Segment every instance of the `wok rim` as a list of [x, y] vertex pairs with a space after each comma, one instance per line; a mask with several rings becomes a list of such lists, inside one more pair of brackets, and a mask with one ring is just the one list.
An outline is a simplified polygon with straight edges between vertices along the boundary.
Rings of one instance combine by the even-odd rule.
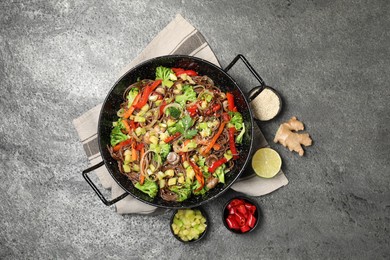
[[[115, 182], [127, 193], [134, 198], [149, 205], [159, 208], [172, 209], [194, 208], [205, 204], [219, 197], [227, 191], [239, 178], [247, 167], [253, 150], [254, 134], [254, 123], [253, 114], [247, 97], [234, 79], [222, 68], [204, 59], [197, 57], [186, 55], [163, 55], [148, 59], [127, 70], [124, 74], [117, 79], [108, 92], [103, 102], [99, 113], [97, 134], [99, 151], [105, 167]], [[111, 170], [107, 165], [109, 162], [102, 152], [106, 148], [101, 145], [102, 136], [102, 130], [101, 132], [103, 117], [103, 113], [105, 105], [111, 96], [114, 90], [121, 80], [140, 68], [146, 66], [154, 61], [162, 60], [167, 58], [174, 59], [183, 59], [183, 58], [201, 62], [218, 70], [222, 73], [232, 82], [234, 86], [239, 92], [245, 102], [249, 115], [251, 125], [250, 130], [250, 142], [247, 156], [238, 173], [229, 184], [226, 184], [220, 192], [206, 199], [200, 201], [190, 206], [177, 206], [161, 205], [142, 199], [131, 192], [116, 178]]]

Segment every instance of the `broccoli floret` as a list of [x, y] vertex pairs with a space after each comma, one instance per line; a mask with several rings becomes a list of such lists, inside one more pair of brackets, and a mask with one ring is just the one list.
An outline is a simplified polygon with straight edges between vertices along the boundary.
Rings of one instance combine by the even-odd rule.
[[111, 146], [114, 146], [119, 143], [128, 139], [130, 138], [125, 134], [123, 134], [121, 130], [126, 128], [125, 127], [123, 124], [122, 119], [117, 120], [119, 121], [113, 123], [114, 128], [112, 130], [110, 136], [110, 142]]
[[178, 195], [178, 197], [177, 201], [179, 202], [183, 201], [187, 199], [191, 196], [191, 189], [190, 185], [186, 184], [182, 186], [179, 186], [181, 187], [175, 185], [175, 186], [170, 187], [169, 189], [174, 192]]
[[177, 80], [177, 78], [172, 69], [161, 66], [160, 66], [156, 68], [156, 79], [161, 79], [162, 81], [162, 86], [165, 86], [169, 88], [173, 85], [174, 82], [173, 81]]
[[230, 122], [230, 125], [235, 127], [237, 131], [241, 130], [241, 129], [243, 126], [243, 118], [241, 114], [242, 113], [236, 112], [229, 112], [229, 114], [231, 118], [229, 124]]
[[152, 198], [153, 198], [157, 195], [158, 191], [158, 187], [157, 183], [147, 179], [145, 179], [145, 181], [143, 185], [142, 185], [138, 182], [134, 185], [136, 188], [143, 192], [147, 194]]
[[214, 173], [215, 177], [216, 175], [220, 183], [225, 183], [225, 170], [226, 166], [227, 165], [223, 164], [217, 168]]
[[196, 93], [193, 88], [189, 85], [185, 85], [183, 88], [183, 93], [182, 95], [178, 95], [175, 97], [175, 101], [183, 106], [185, 105], [187, 101], [189, 101], [191, 102], [196, 100]]
[[245, 125], [244, 123], [241, 131], [239, 135], [237, 136], [235, 142], [241, 144], [242, 142], [243, 136], [245, 132]]
[[163, 162], [167, 157], [167, 156], [171, 150], [171, 145], [166, 143], [161, 143], [159, 144], [160, 148], [160, 154], [162, 158]]

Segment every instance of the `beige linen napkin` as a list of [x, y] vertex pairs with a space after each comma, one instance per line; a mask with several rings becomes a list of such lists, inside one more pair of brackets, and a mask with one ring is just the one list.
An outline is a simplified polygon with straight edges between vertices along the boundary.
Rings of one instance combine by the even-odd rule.
[[[171, 54], [181, 54], [199, 57], [209, 61], [219, 66], [220, 65], [216, 57], [201, 33], [185, 20], [181, 15], [177, 15], [174, 20], [167, 25], [146, 47], [130, 64], [123, 69], [120, 76], [141, 62], [156, 57]], [[99, 151], [97, 137], [97, 128], [99, 115], [102, 104], [100, 104], [73, 120], [73, 122], [88, 158], [90, 167], [102, 161]], [[252, 196], [260, 196], [271, 192], [283, 186], [287, 185], [288, 181], [282, 171], [273, 179], [262, 179], [249, 172], [248, 177], [237, 182], [232, 187], [233, 190]], [[117, 213], [122, 214], [136, 213], [141, 214], [148, 214], [153, 212], [157, 209], [130, 196], [128, 196], [115, 204]], [[108, 172], [106, 168], [102, 166], [95, 171], [104, 189], [111, 189], [112, 200], [125, 192], [121, 189]], [[268, 146], [267, 142], [259, 129], [255, 124], [255, 132], [256, 136], [255, 141], [254, 148], [258, 148]]]

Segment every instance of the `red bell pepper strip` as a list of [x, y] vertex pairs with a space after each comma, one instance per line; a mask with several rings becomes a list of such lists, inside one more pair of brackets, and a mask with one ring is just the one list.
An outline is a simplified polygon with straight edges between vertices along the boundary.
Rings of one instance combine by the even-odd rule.
[[163, 100], [160, 106], [159, 112], [161, 113], [158, 115], [162, 116], [164, 112], [164, 109], [166, 106], [167, 105], [166, 100]]
[[182, 68], [172, 68], [172, 69], [174, 72], [176, 76], [180, 76], [182, 74], [187, 74], [189, 76], [196, 76], [198, 75], [197, 72], [196, 72], [193, 70], [185, 70]]
[[142, 94], [141, 97], [137, 103], [137, 104], [134, 105], [135, 108], [140, 109], [147, 103], [150, 93], [151, 95], [152, 90], [150, 85], [147, 85], [144, 89]]
[[149, 96], [152, 92], [153, 91], [157, 88], [157, 86], [161, 84], [162, 80], [160, 79], [159, 79], [148, 85], [144, 89], [141, 97], [137, 103], [133, 105], [136, 108], [140, 109], [147, 103]]
[[235, 160], [239, 158], [235, 143], [235, 133], [236, 129], [234, 126], [229, 128], [229, 144], [231, 152], [232, 152], [233, 158]]
[[144, 148], [144, 143], [140, 143], [135, 146], [135, 150], [140, 151]]
[[193, 70], [185, 70], [187, 71], [183, 72], [189, 76], [197, 76], [198, 75], [197, 72], [196, 72]]
[[228, 110], [230, 111], [234, 111], [235, 106], [234, 101], [234, 96], [229, 92], [227, 92], [226, 95], [228, 103]]
[[208, 168], [208, 172], [213, 173], [214, 173], [216, 169], [228, 161], [227, 160], [225, 157], [222, 158], [212, 163], [212, 165]]
[[189, 160], [188, 161], [190, 165], [193, 169], [195, 172], [195, 176], [199, 183], [200, 183], [200, 187], [195, 190], [195, 192], [202, 190], [202, 189], [204, 186], [204, 177], [202, 171], [200, 169], [193, 161]]
[[151, 84], [150, 85], [151, 90], [153, 91], [163, 82], [161, 81], [163, 80], [159, 79], [157, 80], [156, 80]]
[[181, 134], [180, 132], [176, 132], [176, 133], [164, 139], [164, 142], [167, 143], [168, 143], [180, 136]]
[[132, 139], [128, 139], [119, 143], [113, 147], [113, 151], [116, 152], [118, 151], [123, 147], [130, 145], [132, 143]]
[[184, 72], [185, 70], [182, 68], [172, 68], [172, 69], [176, 76], [178, 76]]

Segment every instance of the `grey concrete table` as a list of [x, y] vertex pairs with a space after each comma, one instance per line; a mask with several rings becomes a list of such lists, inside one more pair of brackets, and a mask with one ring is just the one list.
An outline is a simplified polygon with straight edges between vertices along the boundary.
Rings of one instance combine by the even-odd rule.
[[[115, 1], [0, 1], [0, 159], [0, 259], [149, 259], [154, 257], [169, 259], [390, 259], [389, 223], [390, 207], [389, 178], [390, 130], [389, 87], [390, 1], [294, 1]], [[237, 53], [244, 53], [268, 84], [278, 89], [284, 99], [284, 111], [276, 120], [260, 125], [268, 140], [272, 140], [279, 124], [294, 115], [303, 120], [315, 144], [306, 150], [306, 156], [300, 158], [279, 145], [271, 144], [282, 156], [284, 169], [290, 181], [289, 185], [267, 196], [256, 198], [264, 211], [264, 224], [255, 232], [246, 236], [231, 235], [221, 223], [221, 209], [228, 197], [236, 194], [230, 192], [206, 205], [211, 221], [210, 232], [206, 239], [194, 245], [182, 245], [171, 236], [168, 224], [171, 212], [156, 216], [119, 215], [101, 203], [80, 175], [87, 166], [87, 161], [71, 121], [93, 106], [102, 102], [120, 72], [171, 19], [179, 12], [203, 33], [225, 67]], [[243, 79], [244, 68], [236, 67], [232, 73]]]

